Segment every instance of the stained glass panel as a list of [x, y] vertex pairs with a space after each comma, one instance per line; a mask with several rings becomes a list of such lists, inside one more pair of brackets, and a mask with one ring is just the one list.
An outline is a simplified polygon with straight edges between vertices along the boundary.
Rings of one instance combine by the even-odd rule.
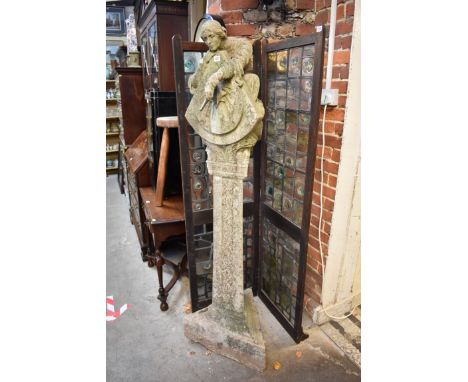
[[289, 79], [288, 81], [287, 96], [287, 107], [288, 109], [297, 110], [299, 106], [300, 90], [300, 84], [299, 79]]
[[286, 86], [287, 82], [283, 80], [279, 80], [277, 81], [276, 82], [275, 92], [276, 102], [276, 107], [279, 108], [285, 108], [286, 104]]
[[301, 209], [304, 196], [304, 177], [302, 173], [306, 171], [309, 134], [310, 114], [312, 95], [312, 78], [314, 63], [314, 46], [305, 46], [269, 53], [267, 57], [268, 91], [268, 99], [266, 117], [266, 152], [267, 158], [265, 184], [265, 203], [284, 215], [288, 219], [298, 225], [301, 224], [302, 214]]
[[276, 52], [271, 52], [273, 53], [269, 53], [267, 59], [267, 70], [268, 76], [270, 79], [274, 79], [276, 74], [276, 59], [277, 55]]
[[212, 285], [212, 261], [213, 253], [212, 248], [213, 236], [212, 225], [202, 225], [194, 227], [193, 242], [193, 252], [191, 255], [195, 258], [196, 274], [197, 288], [199, 300], [201, 302], [211, 299]]
[[294, 323], [295, 304], [297, 291], [298, 263], [300, 245], [280, 228], [276, 226], [266, 217], [263, 223], [263, 238], [262, 245], [263, 249], [262, 276], [262, 288], [271, 300], [273, 302], [281, 307], [281, 312], [289, 322]]
[[288, 76], [291, 77], [296, 77], [300, 75], [301, 71], [301, 67], [302, 49], [301, 47], [296, 47], [298, 48], [293, 48], [289, 50], [290, 57], [289, 58], [289, 65]]
[[303, 57], [302, 64], [302, 76], [312, 76], [314, 67], [313, 57]]
[[[200, 303], [210, 300], [212, 295], [213, 237], [213, 227], [211, 223], [194, 227], [193, 241], [194, 245], [193, 250], [193, 254], [195, 261], [197, 284], [197, 290]], [[253, 278], [253, 258], [254, 254], [253, 233], [253, 227], [254, 221], [253, 216], [244, 217], [244, 234], [243, 238], [244, 258], [244, 287], [248, 288], [252, 286]]]
[[260, 222], [261, 236], [260, 249], [259, 296], [283, 326], [297, 342], [306, 338], [301, 325], [302, 320], [305, 270], [307, 254], [307, 234], [309, 227], [309, 220], [305, 216], [310, 214], [311, 194], [316, 142], [312, 140], [312, 136], [316, 136], [318, 124], [320, 89], [317, 85], [322, 82], [321, 72], [316, 69], [323, 67], [323, 31], [312, 35], [277, 42], [265, 45], [267, 67], [263, 85], [268, 88], [265, 98], [266, 117], [264, 126], [266, 130], [263, 143], [264, 162], [261, 201], [261, 218]]
[[288, 62], [288, 52], [287, 50], [277, 51], [276, 66], [277, 68], [276, 75], [277, 79], [279, 77], [285, 76], [287, 72]]
[[243, 198], [244, 202], [253, 202], [254, 200], [254, 160], [252, 156], [249, 161], [248, 171], [247, 176], [244, 180], [243, 183]]

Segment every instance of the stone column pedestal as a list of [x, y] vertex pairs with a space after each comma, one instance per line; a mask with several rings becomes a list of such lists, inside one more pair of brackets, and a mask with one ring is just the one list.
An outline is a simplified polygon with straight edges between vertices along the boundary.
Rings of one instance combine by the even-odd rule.
[[243, 180], [247, 175], [250, 152], [250, 148], [232, 151], [232, 146], [214, 146], [208, 145], [208, 172], [213, 175], [214, 244], [213, 251], [213, 284], [212, 305], [195, 313], [185, 316], [184, 323], [185, 336], [202, 344], [210, 350], [235, 360], [260, 371], [265, 370], [265, 347], [259, 324], [258, 314], [255, 307], [251, 289], [244, 291], [243, 284]]
[[217, 21], [211, 20], [204, 24], [201, 31], [209, 50], [188, 83], [191, 92], [193, 96], [185, 114], [187, 121], [207, 145], [208, 159], [207, 163], [209, 172], [213, 177], [213, 228], [214, 232], [213, 259], [213, 283], [212, 304], [207, 308], [186, 316], [184, 323], [185, 336], [199, 342], [209, 349], [260, 371], [265, 370], [265, 347], [251, 290], [243, 292], [243, 180], [247, 174], [250, 152], [261, 136], [263, 116], [265, 112], [262, 102], [258, 99], [260, 80], [256, 74], [244, 73], [252, 59], [252, 45], [245, 39], [227, 37], [226, 30]]

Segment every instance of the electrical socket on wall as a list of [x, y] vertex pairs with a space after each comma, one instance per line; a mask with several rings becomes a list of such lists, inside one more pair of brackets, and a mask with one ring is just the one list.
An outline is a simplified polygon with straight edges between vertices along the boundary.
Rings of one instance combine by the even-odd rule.
[[322, 89], [321, 98], [321, 105], [336, 106], [338, 105], [338, 89]]

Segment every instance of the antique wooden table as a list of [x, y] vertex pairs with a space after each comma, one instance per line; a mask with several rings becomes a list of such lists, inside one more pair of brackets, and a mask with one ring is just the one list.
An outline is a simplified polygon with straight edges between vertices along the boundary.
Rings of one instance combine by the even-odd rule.
[[[177, 117], [161, 117], [157, 119], [157, 126], [164, 129], [162, 138], [157, 178], [156, 191], [151, 187], [141, 187], [139, 190], [146, 219], [146, 224], [153, 238], [152, 245], [148, 259], [148, 266], [156, 266], [158, 275], [159, 287], [159, 294], [158, 298], [161, 302], [160, 308], [163, 312], [168, 309], [167, 298], [168, 294], [180, 276], [182, 272], [186, 270], [187, 257], [185, 247], [185, 223], [183, 201], [182, 195], [170, 196], [164, 199], [164, 187], [167, 175], [166, 171], [169, 154], [169, 137], [168, 128], [178, 128]], [[162, 268], [164, 264], [168, 264], [172, 266], [174, 270], [173, 277], [164, 288], [163, 281], [163, 275]]]

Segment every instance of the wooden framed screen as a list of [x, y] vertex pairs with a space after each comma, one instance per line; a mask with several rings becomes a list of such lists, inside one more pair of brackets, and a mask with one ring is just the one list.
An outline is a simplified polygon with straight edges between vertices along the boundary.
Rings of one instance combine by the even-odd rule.
[[307, 36], [289, 39], [269, 44], [263, 43], [261, 51], [263, 100], [265, 107], [265, 113], [263, 133], [261, 144], [261, 165], [259, 239], [259, 284], [258, 295], [296, 342], [307, 338], [302, 329], [302, 320], [308, 237], [319, 117], [322, 80], [324, 33], [320, 32]]
[[[185, 115], [191, 96], [188, 87], [188, 78], [195, 72], [202, 57], [208, 48], [204, 43], [183, 41], [179, 35], [174, 35], [173, 40], [173, 47], [179, 127], [179, 138], [184, 202], [187, 246], [191, 301], [193, 312], [211, 304], [212, 273], [213, 214], [212, 189], [212, 180], [208, 173], [206, 162], [207, 156], [201, 137], [193, 130], [186, 120]], [[253, 286], [255, 291], [256, 282], [254, 278], [256, 266], [255, 262], [258, 244], [259, 170], [258, 161], [260, 153], [259, 143], [254, 150], [250, 160], [248, 176], [244, 181], [244, 288]]]

